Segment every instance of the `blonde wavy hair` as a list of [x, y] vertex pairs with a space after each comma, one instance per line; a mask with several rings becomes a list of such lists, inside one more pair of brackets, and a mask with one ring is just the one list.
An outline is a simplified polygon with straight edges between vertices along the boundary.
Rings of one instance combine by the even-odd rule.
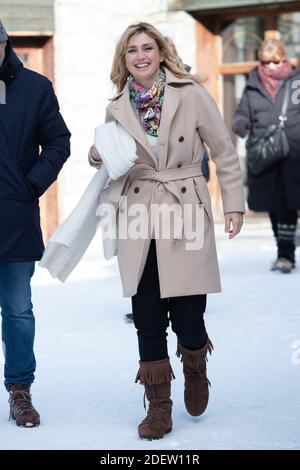
[[119, 93], [123, 90], [129, 76], [130, 75], [126, 67], [125, 60], [125, 55], [128, 42], [132, 36], [138, 33], [145, 33], [151, 37], [156, 41], [158, 48], [164, 59], [161, 64], [161, 65], [165, 67], [178, 78], [187, 79], [191, 79], [197, 83], [200, 84], [204, 82], [205, 78], [195, 74], [191, 74], [183, 70], [178, 61], [178, 56], [173, 51], [167, 40], [165, 38], [152, 24], [141, 22], [128, 26], [117, 43], [113, 60], [110, 78]]
[[273, 60], [277, 61], [288, 60], [287, 52], [283, 43], [281, 40], [274, 38], [270, 38], [263, 41], [259, 50], [258, 55], [260, 60], [263, 61], [269, 61]]

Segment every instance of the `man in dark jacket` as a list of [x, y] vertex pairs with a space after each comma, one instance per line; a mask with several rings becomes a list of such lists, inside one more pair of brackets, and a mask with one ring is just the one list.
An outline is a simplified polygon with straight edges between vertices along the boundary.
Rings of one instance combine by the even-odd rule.
[[0, 79], [1, 91], [0, 108], [0, 302], [2, 318], [2, 338], [5, 360], [5, 385], [10, 395], [10, 416], [15, 419], [18, 426], [34, 427], [40, 424], [40, 418], [31, 401], [30, 386], [34, 380], [36, 364], [33, 349], [35, 329], [35, 321], [32, 309], [31, 296], [31, 278], [34, 272], [35, 262], [41, 258], [44, 249], [40, 225], [39, 206], [38, 199], [56, 179], [70, 152], [70, 134], [59, 111], [59, 106], [50, 81], [46, 78], [25, 68], [12, 49], [10, 41], [0, 19]]

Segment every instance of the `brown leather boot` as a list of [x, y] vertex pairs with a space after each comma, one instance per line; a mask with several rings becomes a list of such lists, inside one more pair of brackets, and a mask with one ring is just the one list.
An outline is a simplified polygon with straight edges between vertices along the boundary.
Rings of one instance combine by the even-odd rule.
[[[169, 359], [150, 362], [139, 362], [140, 366], [135, 382], [139, 382], [145, 386], [145, 394], [149, 402], [149, 406], [146, 418], [140, 424], [138, 428], [139, 437], [150, 440], [162, 438], [165, 434], [170, 432], [172, 428], [172, 421], [171, 414], [172, 410], [171, 389], [171, 380], [175, 377], [171, 367]], [[144, 402], [145, 410], [146, 407]]]
[[205, 345], [201, 349], [195, 350], [189, 350], [178, 343], [177, 355], [183, 363], [183, 369], [185, 380], [185, 386], [184, 397], [186, 409], [191, 416], [199, 416], [203, 414], [208, 404], [209, 396], [209, 389], [210, 383], [207, 377], [206, 372], [207, 352], [211, 353], [213, 349], [213, 346], [210, 340], [208, 339]]
[[37, 427], [40, 423], [40, 417], [38, 413], [35, 409], [32, 404], [30, 390], [30, 384], [12, 384], [9, 391], [10, 395], [9, 399], [10, 409], [10, 417], [16, 421], [17, 426], [26, 427]]

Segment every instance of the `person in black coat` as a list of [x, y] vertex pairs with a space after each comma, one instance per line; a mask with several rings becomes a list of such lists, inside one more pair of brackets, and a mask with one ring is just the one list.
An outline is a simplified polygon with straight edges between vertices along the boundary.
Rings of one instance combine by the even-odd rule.
[[5, 385], [10, 394], [10, 415], [19, 426], [33, 427], [40, 423], [39, 415], [32, 405], [30, 391], [30, 386], [34, 380], [36, 364], [33, 348], [35, 331], [35, 324], [31, 300], [31, 278], [34, 272], [35, 262], [41, 258], [44, 248], [40, 226], [39, 203], [38, 199], [56, 179], [70, 152], [70, 134], [59, 111], [59, 106], [50, 81], [45, 77], [25, 68], [14, 52], [4, 27], [0, 20], [0, 82], [1, 86], [0, 123], [0, 301], [2, 320], [2, 337], [5, 359]]
[[277, 39], [269, 39], [263, 42], [259, 52], [260, 64], [250, 72], [249, 77], [240, 102], [234, 115], [232, 128], [234, 132], [243, 138], [248, 134], [259, 136], [263, 134], [270, 125], [279, 123], [286, 82], [290, 89], [290, 93], [287, 111], [287, 120], [284, 126], [290, 150], [288, 157], [259, 175], [253, 175], [247, 165], [248, 203], [250, 209], [254, 211], [265, 211], [269, 213], [274, 235], [277, 245], [277, 259], [273, 262], [271, 269], [286, 273], [290, 273], [295, 266], [295, 237], [297, 222], [297, 212], [300, 208], [300, 107], [296, 92], [295, 85], [300, 78], [300, 69], [293, 66], [289, 61], [283, 43]]

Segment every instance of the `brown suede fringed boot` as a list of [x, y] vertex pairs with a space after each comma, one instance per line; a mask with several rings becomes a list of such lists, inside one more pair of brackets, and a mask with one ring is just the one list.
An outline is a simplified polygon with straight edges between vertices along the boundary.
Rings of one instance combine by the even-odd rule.
[[[175, 378], [168, 358], [163, 360], [148, 362], [139, 362], [140, 367], [136, 377], [135, 383], [139, 382], [145, 386], [145, 394], [149, 402], [149, 406], [146, 418], [141, 423], [138, 428], [139, 437], [150, 440], [162, 438], [165, 434], [170, 432], [172, 428], [172, 421], [171, 414], [172, 410], [171, 389], [171, 380]], [[144, 400], [144, 407], [146, 408]]]
[[177, 355], [183, 363], [183, 369], [185, 380], [184, 400], [186, 408], [189, 414], [193, 416], [199, 416], [204, 413], [205, 409], [207, 408], [209, 397], [209, 389], [210, 383], [207, 377], [206, 371], [207, 353], [212, 354], [213, 346], [210, 340], [208, 339], [205, 345], [201, 349], [195, 350], [189, 350], [178, 343]]

